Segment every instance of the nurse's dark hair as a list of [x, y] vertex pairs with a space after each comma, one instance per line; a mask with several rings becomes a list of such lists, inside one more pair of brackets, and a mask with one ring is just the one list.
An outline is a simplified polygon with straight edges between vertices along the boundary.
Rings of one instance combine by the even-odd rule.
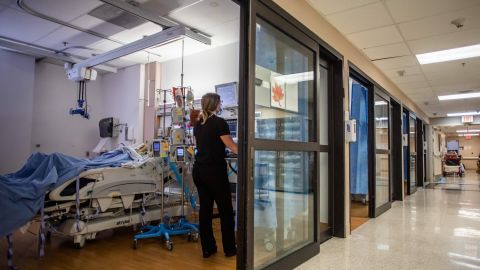
[[214, 93], [208, 93], [204, 95], [203, 94], [201, 101], [201, 106], [202, 108], [199, 116], [202, 125], [205, 124], [208, 118], [215, 113], [220, 103], [220, 97], [218, 94]]

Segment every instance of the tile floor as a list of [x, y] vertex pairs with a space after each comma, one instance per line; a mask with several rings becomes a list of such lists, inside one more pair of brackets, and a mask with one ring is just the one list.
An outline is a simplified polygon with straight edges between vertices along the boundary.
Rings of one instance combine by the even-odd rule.
[[[419, 189], [416, 193], [408, 197], [402, 202], [394, 202], [392, 209], [375, 219], [371, 219], [356, 230], [347, 239], [334, 238], [321, 245], [320, 254], [301, 265], [298, 269], [306, 270], [313, 269], [359, 269], [436, 269], [480, 269], [480, 192], [461, 189]], [[474, 172], [469, 172], [463, 181], [476, 186], [480, 185], [480, 177]], [[447, 178], [446, 182], [453, 182], [458, 180]]]

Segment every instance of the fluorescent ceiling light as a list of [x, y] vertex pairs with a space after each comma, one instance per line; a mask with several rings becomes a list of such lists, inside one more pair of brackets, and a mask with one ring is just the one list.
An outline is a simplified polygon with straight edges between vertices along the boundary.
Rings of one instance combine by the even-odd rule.
[[417, 54], [416, 56], [420, 64], [428, 64], [442, 62], [450, 61], [469, 58], [478, 57], [480, 56], [480, 44], [475, 45], [457, 48], [439, 51], [421, 54]]
[[375, 101], [375, 106], [386, 105], [387, 105], [387, 102], [383, 101]]
[[378, 121], [382, 121], [390, 119], [387, 117], [380, 117], [378, 118], [374, 118]]
[[458, 130], [455, 132], [460, 133], [474, 132], [475, 133], [480, 132], [480, 129], [472, 129], [470, 130]]
[[450, 117], [460, 116], [473, 115], [480, 115], [480, 112], [461, 112], [457, 113], [447, 113], [447, 116]]
[[448, 95], [438, 96], [438, 99], [441, 100], [449, 100], [462, 99], [479, 98], [480, 98], [480, 92], [475, 92], [477, 93], [472, 93], [458, 94]]
[[478, 133], [465, 133], [463, 134], [458, 134], [458, 136], [466, 136], [464, 137], [469, 136], [479, 136], [480, 134]]

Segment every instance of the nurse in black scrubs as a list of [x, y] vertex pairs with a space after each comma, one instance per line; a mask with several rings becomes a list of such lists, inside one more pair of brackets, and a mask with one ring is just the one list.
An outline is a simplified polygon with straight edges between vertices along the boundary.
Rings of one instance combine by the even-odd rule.
[[234, 215], [229, 180], [228, 182], [227, 167], [225, 159], [225, 147], [229, 148], [236, 155], [238, 151], [237, 146], [230, 135], [229, 126], [223, 118], [216, 116], [221, 107], [220, 95], [213, 93], [208, 93], [202, 96], [201, 102], [202, 110], [199, 117], [199, 121], [194, 125], [194, 136], [196, 141], [197, 151], [193, 171], [193, 178], [199, 194], [200, 204], [200, 211], [199, 215], [200, 223], [200, 235], [203, 254], [203, 258], [207, 258], [218, 251], [212, 227], [213, 206], [215, 201], [217, 205], [220, 217], [223, 249], [226, 257], [236, 256], [236, 248], [234, 228]]

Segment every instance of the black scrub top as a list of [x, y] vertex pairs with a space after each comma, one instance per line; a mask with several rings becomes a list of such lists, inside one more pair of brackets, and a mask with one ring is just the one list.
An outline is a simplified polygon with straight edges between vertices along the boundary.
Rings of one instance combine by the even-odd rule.
[[195, 156], [195, 163], [202, 165], [223, 165], [226, 163], [225, 158], [225, 145], [219, 136], [230, 135], [228, 124], [223, 118], [213, 115], [202, 125], [200, 119], [194, 127], [194, 134], [196, 141], [197, 149], [197, 153]]

